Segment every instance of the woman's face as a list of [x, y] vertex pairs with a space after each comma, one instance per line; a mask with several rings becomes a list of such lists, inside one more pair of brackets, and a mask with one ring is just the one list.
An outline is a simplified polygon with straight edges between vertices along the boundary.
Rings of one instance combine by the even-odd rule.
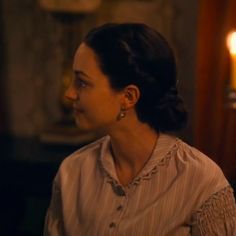
[[117, 116], [120, 111], [121, 104], [122, 98], [122, 92], [118, 92], [113, 90], [110, 85], [107, 76], [103, 74], [99, 67], [94, 51], [86, 45], [87, 44], [82, 43], [75, 54], [73, 68], [75, 75], [73, 81], [70, 86], [66, 92], [66, 97], [73, 101], [74, 112], [76, 123], [80, 129], [85, 130], [91, 131], [95, 131], [99, 130], [106, 131], [113, 127], [113, 126], [117, 121]]

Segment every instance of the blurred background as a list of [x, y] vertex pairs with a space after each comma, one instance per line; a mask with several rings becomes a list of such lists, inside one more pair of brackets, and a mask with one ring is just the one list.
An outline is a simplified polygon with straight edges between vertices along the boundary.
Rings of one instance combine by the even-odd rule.
[[97, 138], [98, 134], [84, 133], [75, 127], [71, 114], [70, 105], [63, 96], [66, 87], [72, 76], [72, 64], [74, 52], [85, 34], [93, 27], [108, 22], [125, 22], [129, 21], [145, 23], [155, 28], [165, 36], [173, 48], [177, 57], [178, 69], [179, 89], [188, 109], [190, 118], [187, 128], [178, 134], [184, 140], [202, 151], [219, 164], [231, 184], [235, 188], [236, 176], [236, 104], [235, 87], [236, 81], [236, 56], [227, 49], [226, 40], [229, 33], [236, 28], [236, 0], [223, 1], [219, 0], [102, 0], [75, 1], [61, 0], [1, 0], [0, 5], [0, 179], [0, 218], [0, 235], [5, 236], [37, 236], [42, 235], [43, 222], [50, 198], [52, 180], [62, 160], [70, 153]]

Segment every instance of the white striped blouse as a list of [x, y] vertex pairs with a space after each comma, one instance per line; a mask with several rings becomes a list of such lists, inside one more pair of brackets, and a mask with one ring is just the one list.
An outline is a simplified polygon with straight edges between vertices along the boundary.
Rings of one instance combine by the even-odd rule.
[[117, 177], [113, 160], [110, 150], [110, 138], [107, 136], [77, 151], [63, 161], [54, 180], [51, 203], [47, 213], [44, 232], [44, 236], [148, 236], [180, 236], [195, 235], [236, 236], [236, 208], [232, 190], [219, 167], [213, 161], [197, 150], [175, 137], [165, 134], [161, 134], [151, 157], [144, 167], [128, 186], [121, 186]]

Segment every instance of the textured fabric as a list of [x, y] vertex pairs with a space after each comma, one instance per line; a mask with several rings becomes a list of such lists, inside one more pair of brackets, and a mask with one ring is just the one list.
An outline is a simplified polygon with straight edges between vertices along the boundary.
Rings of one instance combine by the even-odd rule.
[[221, 232], [221, 235], [236, 235], [236, 224], [235, 226], [236, 208], [233, 196], [232, 198], [233, 192], [230, 187], [227, 187], [212, 195], [201, 207], [193, 216], [193, 220], [195, 227], [193, 227], [198, 234], [199, 235], [205, 235], [210, 236], [219, 235], [219, 232]]
[[124, 187], [120, 184], [116, 174], [114, 163], [110, 150], [110, 138], [107, 136], [77, 151], [63, 161], [55, 178], [51, 203], [47, 213], [44, 236], [50, 236], [64, 235], [69, 236], [114, 236], [155, 236], [216, 235], [220, 236], [227, 235], [234, 236], [236, 222], [235, 213], [235, 201], [231, 189], [220, 168], [212, 161], [202, 153], [175, 137], [161, 133], [158, 139], [154, 152], [144, 167], [131, 183]]

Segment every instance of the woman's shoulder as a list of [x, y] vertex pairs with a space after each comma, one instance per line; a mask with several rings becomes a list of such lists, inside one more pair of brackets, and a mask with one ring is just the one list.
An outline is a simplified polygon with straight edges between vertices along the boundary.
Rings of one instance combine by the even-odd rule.
[[198, 189], [200, 192], [204, 191], [207, 197], [208, 196], [219, 191], [229, 185], [229, 184], [222, 170], [218, 164], [213, 160], [202, 152], [196, 148], [188, 144], [181, 140], [178, 140], [178, 148], [175, 156], [177, 169], [182, 170], [189, 182], [189, 186], [195, 186], [191, 188], [195, 194]]
[[91, 163], [97, 160], [97, 159], [101, 152], [103, 145], [108, 142], [109, 138], [108, 136], [104, 136], [104, 137], [98, 139], [98, 140], [91, 142], [93, 143], [88, 144], [77, 150], [71, 154], [63, 160], [60, 166], [60, 169], [65, 169], [70, 168], [68, 169], [74, 168], [78, 168], [84, 163], [90, 162]]
[[213, 174], [215, 172], [222, 172], [220, 168], [215, 161], [198, 149], [179, 138], [173, 135], [167, 134], [162, 135], [162, 140], [166, 141], [161, 143], [167, 150], [166, 151], [171, 157], [174, 161], [175, 165], [177, 166], [179, 170], [188, 171], [192, 171], [194, 170], [200, 172], [209, 172], [209, 168], [211, 170], [209, 174]]
[[200, 208], [209, 198], [222, 191], [229, 186], [227, 179], [224, 174], [220, 167], [216, 162], [199, 150], [180, 139], [177, 139], [177, 148], [172, 157], [172, 166], [177, 177], [179, 177], [179, 183], [183, 189], [185, 189], [182, 193], [182, 197], [186, 203], [192, 205], [191, 208], [193, 212]]
[[216, 172], [222, 172], [220, 168], [216, 162], [208, 156], [198, 149], [194, 147], [180, 139], [178, 139], [178, 146], [177, 153], [177, 157], [180, 163], [187, 165], [191, 168], [196, 169], [196, 171], [210, 172], [209, 171], [209, 167], [211, 171], [209, 174], [212, 173], [213, 174]]

